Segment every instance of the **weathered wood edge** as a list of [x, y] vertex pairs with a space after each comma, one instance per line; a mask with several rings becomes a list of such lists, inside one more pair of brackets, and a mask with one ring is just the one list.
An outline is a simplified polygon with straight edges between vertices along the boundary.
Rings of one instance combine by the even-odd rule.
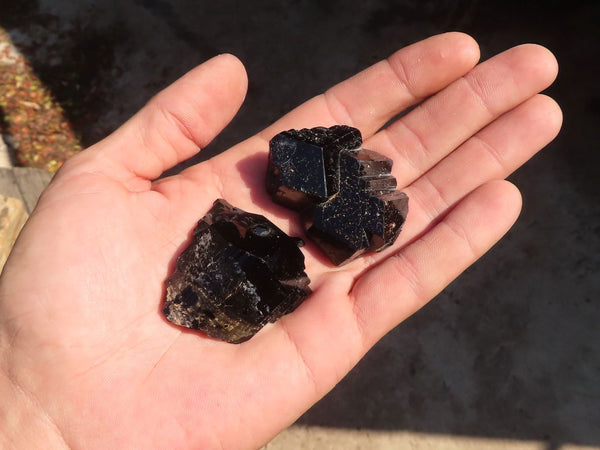
[[0, 273], [1, 273], [5, 263], [20, 232], [28, 217], [24, 204], [19, 199], [0, 195]]
[[36, 205], [40, 195], [52, 179], [52, 175], [44, 170], [20, 167], [14, 167], [12, 170], [21, 193], [21, 197], [29, 214], [32, 212]]
[[39, 169], [15, 167], [11, 168], [0, 168], [0, 274], [20, 231], [37, 202], [39, 197], [52, 178], [51, 174]]

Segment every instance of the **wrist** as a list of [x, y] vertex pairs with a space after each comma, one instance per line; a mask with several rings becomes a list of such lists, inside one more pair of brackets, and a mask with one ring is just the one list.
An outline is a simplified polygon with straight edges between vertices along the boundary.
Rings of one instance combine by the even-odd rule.
[[37, 402], [34, 396], [23, 389], [16, 383], [0, 368], [0, 448], [10, 448], [19, 449], [40, 448], [57, 449], [68, 448], [58, 428]]

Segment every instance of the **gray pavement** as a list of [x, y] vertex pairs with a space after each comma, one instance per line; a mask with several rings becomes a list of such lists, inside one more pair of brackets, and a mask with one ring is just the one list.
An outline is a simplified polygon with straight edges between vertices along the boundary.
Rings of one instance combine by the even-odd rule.
[[[557, 140], [510, 178], [523, 191], [524, 209], [519, 221], [506, 238], [426, 307], [386, 336], [337, 388], [299, 419], [297, 427], [278, 439], [291, 439], [277, 448], [471, 448], [463, 442], [501, 442], [540, 443], [536, 448], [557, 449], [572, 445], [600, 446], [600, 187], [600, 124], [599, 49], [600, 4], [596, 1], [546, 2], [489, 1], [335, 1], [229, 2], [145, 0], [126, 2], [103, 0], [25, 0], [8, 15], [0, 13], [0, 25], [8, 28], [15, 43], [26, 53], [50, 86], [60, 87], [51, 75], [62, 67], [76, 72], [66, 87], [81, 89], [81, 105], [73, 105], [71, 112], [89, 108], [92, 118], [73, 117], [88, 144], [110, 132], [161, 88], [198, 63], [218, 53], [233, 52], [246, 64], [250, 80], [248, 100], [229, 128], [203, 154], [213, 154], [254, 133], [297, 104], [408, 43], [445, 30], [468, 31], [480, 42], [484, 58], [520, 42], [537, 42], [547, 46], [557, 54], [561, 68], [558, 81], [549, 91], [563, 107], [566, 125]], [[429, 441], [418, 447], [415, 436], [428, 436]], [[387, 436], [397, 436], [400, 441], [387, 442]], [[350, 447], [347, 442], [365, 443]]]

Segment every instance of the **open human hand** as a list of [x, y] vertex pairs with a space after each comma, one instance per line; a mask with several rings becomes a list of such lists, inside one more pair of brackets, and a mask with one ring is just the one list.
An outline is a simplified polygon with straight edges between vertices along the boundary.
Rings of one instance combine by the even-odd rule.
[[[68, 161], [47, 188], [18, 240], [0, 279], [0, 415], [0, 442], [28, 448], [253, 448], [267, 442], [330, 390], [384, 334], [424, 305], [495, 243], [511, 226], [520, 211], [519, 190], [503, 179], [554, 138], [561, 125], [561, 112], [553, 100], [538, 93], [555, 80], [557, 61], [546, 49], [533, 45], [517, 46], [476, 66], [479, 56], [477, 44], [465, 34], [447, 33], [411, 45], [300, 106], [263, 131], [214, 158], [156, 182], [161, 173], [204, 147], [232, 118], [246, 94], [246, 77], [242, 65], [233, 56], [221, 55], [196, 68], [151, 100], [140, 112], [110, 136]], [[170, 324], [160, 315], [165, 281], [197, 222], [220, 197], [249, 212], [263, 214], [291, 235], [302, 235], [295, 213], [273, 204], [263, 188], [269, 139], [283, 129], [347, 124], [361, 129], [366, 147], [394, 159], [393, 174], [410, 199], [410, 212], [398, 241], [385, 251], [364, 256], [340, 268], [331, 267], [310, 243], [303, 249], [313, 294], [297, 309], [241, 345], [231, 345]], [[420, 105], [381, 131], [381, 127], [402, 111], [422, 101]]]

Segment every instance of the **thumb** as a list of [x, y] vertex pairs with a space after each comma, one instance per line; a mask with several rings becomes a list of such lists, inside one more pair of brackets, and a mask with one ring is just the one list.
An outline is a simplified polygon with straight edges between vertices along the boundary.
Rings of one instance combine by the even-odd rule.
[[79, 172], [100, 172], [109, 177], [133, 186], [144, 180], [153, 180], [166, 170], [192, 156], [205, 146], [228, 124], [240, 107], [246, 94], [247, 84], [246, 72], [241, 62], [234, 55], [224, 54], [215, 57], [192, 70], [151, 99], [138, 113], [112, 134], [67, 162], [58, 175], [75, 170]]

